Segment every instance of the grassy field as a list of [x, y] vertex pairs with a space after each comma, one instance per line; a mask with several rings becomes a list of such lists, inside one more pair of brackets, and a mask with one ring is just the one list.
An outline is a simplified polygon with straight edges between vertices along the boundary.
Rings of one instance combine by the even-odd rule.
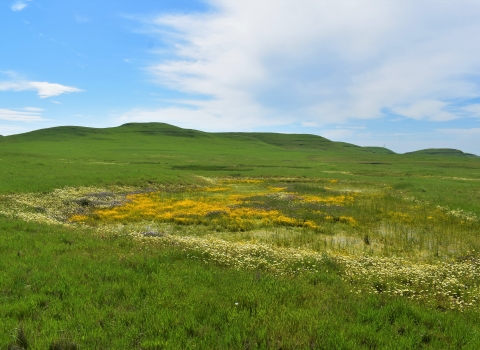
[[0, 299], [0, 346], [7, 348], [54, 349], [136, 348], [141, 349], [213, 348], [224, 349], [441, 349], [479, 349], [480, 259], [480, 158], [454, 150], [425, 150], [402, 155], [383, 148], [336, 143], [317, 136], [258, 133], [207, 133], [151, 122], [106, 129], [60, 127], [0, 138]]

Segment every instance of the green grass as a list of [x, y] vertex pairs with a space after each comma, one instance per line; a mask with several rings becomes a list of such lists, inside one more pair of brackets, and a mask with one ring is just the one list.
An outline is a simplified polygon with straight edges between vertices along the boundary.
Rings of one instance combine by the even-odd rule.
[[107, 348], [174, 349], [182, 348], [225, 349], [270, 349], [274, 348], [293, 349], [305, 348], [320, 349], [409, 349], [416, 348], [475, 349], [480, 347], [478, 313], [471, 311], [462, 313], [428, 309], [405, 300], [386, 297], [357, 295], [350, 293], [351, 286], [341, 280], [334, 266], [326, 266], [330, 271], [289, 278], [275, 277], [262, 271], [235, 270], [189, 258], [186, 252], [174, 247], [140, 245], [127, 237], [116, 236], [102, 237], [88, 232], [17, 221], [0, 219], [1, 263], [0, 343], [5, 347], [14, 342], [21, 327], [30, 349], [46, 349], [56, 342], [67, 341], [81, 349]]
[[[143, 244], [128, 235], [102, 233], [96, 230], [42, 224], [4, 217], [0, 215], [0, 348], [16, 345], [28, 349], [89, 349], [102, 348], [175, 349], [179, 348], [228, 349], [460, 349], [480, 349], [478, 307], [457, 311], [414, 300], [381, 294], [355, 293], [356, 285], [344, 278], [345, 272], [335, 261], [324, 260], [316, 272], [278, 276], [265, 269], [238, 269], [229, 267], [195, 249], [175, 244]], [[212, 178], [248, 179], [263, 178], [272, 186], [281, 185], [299, 194], [325, 195], [345, 189], [378, 190], [385, 194], [382, 198], [361, 197], [356, 205], [347, 207], [344, 212], [358, 219], [367, 232], [350, 227], [340, 222], [325, 223], [318, 232], [292, 228], [261, 240], [282, 247], [304, 247], [322, 236], [337, 237], [346, 233], [355, 236], [369, 248], [383, 237], [372, 231], [387, 212], [402, 211], [415, 218], [415, 225], [425, 240], [411, 241], [408, 233], [402, 236], [403, 224], [393, 224], [386, 229], [398, 232], [385, 255], [395, 257], [420, 248], [433, 249], [427, 242], [432, 238], [462, 246], [462, 255], [453, 258], [478, 259], [475, 253], [467, 254], [478, 242], [477, 226], [460, 228], [455, 220], [431, 227], [421, 209], [422, 205], [432, 210], [438, 205], [480, 216], [480, 159], [454, 150], [427, 150], [401, 155], [380, 147], [363, 147], [330, 141], [319, 136], [264, 133], [207, 133], [156, 123], [146, 123], [103, 129], [60, 127], [0, 138], [0, 196], [25, 193], [49, 194], [53, 190], [70, 186], [131, 186], [145, 190], [162, 186], [208, 186]], [[248, 205], [274, 207], [289, 215], [312, 215], [300, 204], [291, 205], [271, 197], [259, 196]], [[179, 227], [180, 234], [207, 235], [210, 227]], [[225, 239], [242, 240], [246, 233], [234, 233], [237, 237], [223, 235]], [[398, 197], [414, 199], [399, 203]]]

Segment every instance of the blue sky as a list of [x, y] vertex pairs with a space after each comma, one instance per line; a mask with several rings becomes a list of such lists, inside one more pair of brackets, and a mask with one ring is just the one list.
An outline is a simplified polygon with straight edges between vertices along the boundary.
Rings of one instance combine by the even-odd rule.
[[373, 146], [385, 146], [400, 153], [423, 148], [448, 147], [480, 154], [480, 14], [480, 0], [443, 1], [423, 0], [241, 0], [188, 1], [184, 0], [4, 0], [0, 5], [0, 134], [7, 135], [60, 125], [78, 125], [94, 127], [108, 127], [130, 122], [156, 121], [207, 131], [263, 131], [318, 134], [333, 140]]

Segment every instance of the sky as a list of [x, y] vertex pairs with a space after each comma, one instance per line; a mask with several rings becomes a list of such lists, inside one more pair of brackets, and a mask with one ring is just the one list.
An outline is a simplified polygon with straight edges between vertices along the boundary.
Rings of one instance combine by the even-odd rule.
[[0, 0], [0, 135], [11, 135], [55, 126], [72, 125], [104, 128], [131, 122], [163, 122], [186, 128], [212, 132], [231, 131], [305, 133], [365, 146], [384, 146], [400, 153], [427, 148], [455, 148], [480, 155], [480, 0], [201, 0]]

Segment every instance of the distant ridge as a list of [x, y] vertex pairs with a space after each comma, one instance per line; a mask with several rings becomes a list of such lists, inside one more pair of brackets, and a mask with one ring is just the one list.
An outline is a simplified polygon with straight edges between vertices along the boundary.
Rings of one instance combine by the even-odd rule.
[[395, 152], [389, 149], [384, 147], [369, 146], [365, 146], [361, 149], [367, 152], [382, 154], [396, 154]]
[[369, 153], [394, 154], [396, 153], [386, 148], [378, 147], [365, 147], [343, 142], [335, 142], [321, 136], [309, 134], [295, 134], [273, 133], [251, 132], [231, 132], [227, 133], [215, 133], [223, 137], [256, 139], [268, 144], [287, 149], [310, 149], [327, 150], [336, 149], [343, 150], [350, 149]]
[[469, 153], [465, 153], [462, 151], [457, 149], [445, 148], [430, 148], [428, 149], [424, 149], [416, 151], [410, 152], [405, 153], [405, 154], [414, 155], [425, 155], [444, 156], [465, 157], [478, 157], [477, 155]]
[[113, 130], [132, 132], [137, 132], [146, 135], [161, 135], [165, 136], [188, 137], [211, 137], [210, 133], [200, 131], [192, 129], [186, 129], [165, 123], [158, 123], [152, 122], [150, 123], [127, 123], [122, 125], [118, 127], [108, 128], [110, 130], [115, 131]]
[[[161, 136], [202, 140], [228, 139], [232, 141], [251, 142], [286, 149], [295, 150], [318, 151], [353, 152], [371, 153], [382, 155], [396, 155], [397, 153], [384, 147], [366, 146], [360, 146], [343, 142], [335, 142], [321, 136], [309, 134], [294, 134], [255, 132], [231, 132], [211, 133], [190, 129], [186, 129], [165, 123], [151, 122], [149, 123], [127, 123], [116, 127], [104, 128], [96, 128], [76, 126], [61, 126], [37, 130], [21, 134], [6, 136], [0, 136], [3, 142], [57, 141], [64, 141], [74, 138], [89, 139], [96, 140], [125, 138], [127, 134], [144, 135], [153, 141], [152, 137]], [[432, 148], [405, 153], [405, 155], [420, 156], [445, 156], [468, 157], [479, 157], [476, 155], [462, 152], [461, 150], [445, 148], [436, 149]]]

